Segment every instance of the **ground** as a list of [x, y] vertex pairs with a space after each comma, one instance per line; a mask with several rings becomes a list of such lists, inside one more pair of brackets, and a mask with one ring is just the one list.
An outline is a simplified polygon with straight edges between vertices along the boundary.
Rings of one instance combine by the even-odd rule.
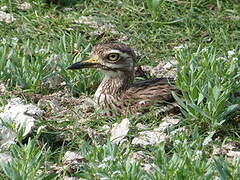
[[[36, 117], [33, 129], [28, 135], [23, 135], [23, 131], [16, 127], [8, 125], [16, 135], [14, 139], [15, 143], [5, 149], [1, 143], [0, 152], [9, 154], [11, 159], [8, 164], [1, 162], [0, 179], [8, 179], [81, 179], [238, 179], [240, 175], [239, 106], [240, 102], [239, 93], [240, 85], [239, 78], [240, 6], [237, 0], [218, 1], [214, 0], [195, 0], [171, 1], [151, 0], [139, 1], [133, 0], [103, 1], [79, 0], [70, 1], [62, 0], [49, 1], [39, 0], [2, 0], [0, 6], [0, 112], [4, 113], [10, 100], [18, 97], [26, 104], [32, 104], [43, 111], [43, 115]], [[130, 114], [119, 117], [107, 117], [96, 111], [89, 104], [91, 98], [103, 76], [94, 70], [70, 71], [65, 69], [72, 63], [88, 57], [94, 44], [108, 41], [119, 41], [130, 45], [138, 55], [138, 62], [145, 74], [138, 76], [135, 80], [158, 77], [176, 77], [176, 87], [181, 90], [183, 96], [174, 95], [177, 103], [180, 107], [181, 113], [174, 115], [161, 111], [158, 107], [152, 106], [150, 112], [143, 114]], [[5, 137], [1, 133], [0, 142]]]

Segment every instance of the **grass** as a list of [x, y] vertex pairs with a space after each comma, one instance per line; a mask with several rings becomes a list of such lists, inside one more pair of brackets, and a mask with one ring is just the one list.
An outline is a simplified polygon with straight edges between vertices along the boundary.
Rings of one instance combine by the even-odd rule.
[[[112, 125], [116, 122], [120, 122], [123, 117], [106, 117], [92, 114], [89, 121], [79, 123], [79, 117], [85, 116], [75, 106], [66, 102], [69, 113], [63, 115], [48, 111], [43, 119], [38, 120], [32, 138], [23, 140], [19, 137], [17, 143], [9, 148], [14, 161], [1, 164], [0, 179], [61, 179], [65, 176], [81, 177], [87, 179], [211, 179], [215, 178], [226, 179], [238, 179], [240, 175], [239, 159], [229, 161], [225, 154], [212, 156], [215, 146], [221, 147], [230, 142], [239, 145], [239, 129], [234, 120], [240, 113], [239, 108], [240, 98], [234, 95], [240, 89], [239, 72], [239, 45], [240, 25], [239, 20], [240, 6], [237, 1], [199, 0], [171, 1], [155, 0], [135, 1], [137, 0], [101, 1], [82, 0], [69, 3], [62, 0], [60, 5], [50, 4], [43, 0], [30, 1], [32, 8], [25, 11], [17, 9], [18, 1], [4, 0], [0, 2], [0, 7], [7, 6], [5, 12], [13, 14], [16, 20], [8, 24], [0, 21], [0, 82], [5, 84], [8, 91], [0, 95], [0, 106], [6, 105], [8, 99], [16, 96], [27, 97], [28, 102], [34, 102], [34, 94], [47, 95], [61, 91], [71, 96], [78, 97], [92, 95], [101, 79], [101, 75], [95, 71], [90, 70], [74, 72], [65, 70], [72, 63], [88, 57], [93, 45], [109, 40], [128, 39], [122, 41], [131, 45], [139, 53], [139, 64], [156, 66], [160, 61], [167, 61], [175, 57], [179, 61], [176, 85], [182, 92], [183, 98], [174, 95], [181, 108], [182, 116], [179, 124], [166, 130], [172, 141], [160, 145], [137, 147], [127, 142], [121, 145], [115, 145], [109, 142], [109, 135], [97, 136], [90, 137], [86, 129], [91, 128], [101, 135], [103, 125]], [[162, 120], [153, 111], [140, 117], [128, 116], [131, 122], [130, 131], [126, 139], [130, 141], [139, 133], [135, 126], [139, 122], [152, 128], [157, 127]], [[75, 22], [80, 16], [95, 16], [112, 24], [116, 32], [106, 31], [97, 35], [90, 34], [98, 29], [85, 24], [80, 24]], [[56, 172], [50, 165], [65, 167], [62, 161], [65, 152], [70, 150], [78, 152], [86, 159], [73, 168], [69, 167]], [[150, 157], [151, 172], [143, 168], [144, 158], [133, 162], [131, 155], [141, 150]], [[61, 83], [51, 86], [53, 79], [60, 79]], [[171, 133], [180, 127], [185, 127], [186, 131]], [[65, 7], [74, 9], [67, 11]]]

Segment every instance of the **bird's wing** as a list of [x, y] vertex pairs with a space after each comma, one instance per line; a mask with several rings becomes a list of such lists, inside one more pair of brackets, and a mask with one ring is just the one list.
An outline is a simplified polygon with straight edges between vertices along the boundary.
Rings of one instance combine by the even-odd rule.
[[175, 100], [174, 99], [171, 92], [173, 91], [178, 92], [178, 91], [174, 86], [174, 79], [166, 78], [159, 78], [155, 79], [140, 81], [133, 83], [129, 89], [122, 95], [122, 101], [133, 106], [141, 107], [141, 106], [145, 107], [155, 103], [161, 103], [161, 104], [173, 102]]

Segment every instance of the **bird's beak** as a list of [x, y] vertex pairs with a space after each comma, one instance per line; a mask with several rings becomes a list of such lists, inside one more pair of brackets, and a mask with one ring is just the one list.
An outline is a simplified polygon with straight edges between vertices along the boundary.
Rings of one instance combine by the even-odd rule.
[[91, 59], [82, 60], [84, 61], [77, 62], [69, 66], [67, 69], [71, 69], [72, 70], [76, 69], [91, 68], [96, 68], [100, 66], [101, 65], [98, 60], [97, 60], [90, 58]]

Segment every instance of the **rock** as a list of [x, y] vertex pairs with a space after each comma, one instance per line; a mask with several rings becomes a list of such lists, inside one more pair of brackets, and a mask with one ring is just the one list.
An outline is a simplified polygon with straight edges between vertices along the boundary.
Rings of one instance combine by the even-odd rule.
[[40, 107], [42, 109], [50, 108], [54, 113], [57, 113], [62, 111], [62, 110], [61, 106], [60, 106], [58, 101], [54, 99], [50, 100], [46, 99], [40, 99], [38, 102], [38, 107]]
[[87, 25], [89, 27], [94, 29], [93, 31], [89, 32], [88, 32], [90, 36], [100, 36], [105, 33], [110, 33], [118, 35], [120, 35], [119, 41], [123, 41], [128, 39], [128, 37], [124, 35], [124, 34], [117, 31], [115, 26], [108, 20], [100, 17], [94, 16], [80, 16], [77, 20], [73, 21], [77, 24]]
[[63, 179], [64, 180], [79, 180], [79, 178], [75, 177], [64, 176]]
[[111, 134], [110, 141], [117, 144], [120, 144], [124, 142], [124, 138], [125, 138], [129, 130], [129, 126], [130, 124], [129, 119], [126, 118], [122, 120], [120, 124], [116, 123], [113, 125], [112, 131], [111, 129]]
[[168, 104], [159, 106], [156, 111], [156, 116], [161, 116], [168, 113], [172, 113], [177, 114], [177, 113], [179, 110], [179, 105], [176, 103], [170, 103]]
[[5, 93], [6, 91], [6, 86], [2, 83], [0, 83], [0, 95]]
[[156, 145], [162, 142], [168, 141], [169, 140], [169, 136], [167, 136], [164, 132], [163, 133], [161, 128], [156, 128], [152, 130], [143, 131], [139, 132], [139, 136], [134, 138], [133, 137], [132, 144], [135, 145]]
[[157, 166], [155, 164], [151, 163], [152, 164], [145, 163], [141, 163], [141, 167], [147, 172], [151, 172], [155, 170]]
[[162, 142], [168, 141], [170, 137], [167, 135], [166, 135], [164, 131], [168, 128], [172, 126], [177, 124], [180, 120], [175, 116], [167, 116], [163, 118], [158, 128], [154, 128], [153, 130], [149, 130], [149, 127], [146, 126], [139, 123], [136, 126], [140, 132], [139, 131], [139, 136], [135, 137], [132, 141], [132, 144], [137, 145], [156, 145]]
[[82, 162], [85, 161], [85, 158], [78, 153], [77, 152], [67, 151], [64, 155], [64, 156], [62, 160], [63, 163], [67, 165], [72, 164], [77, 164]]
[[97, 131], [89, 127], [83, 127], [83, 131], [85, 131], [88, 135], [92, 142], [94, 142], [96, 144], [101, 144], [103, 142], [104, 138], [104, 134]]
[[99, 26], [104, 25], [102, 24], [107, 23], [105, 22], [107, 21], [102, 18], [94, 16], [80, 16], [76, 21], [75, 19], [75, 23], [80, 24], [91, 25], [89, 26], [97, 28]]
[[86, 112], [93, 112], [94, 110], [96, 106], [97, 108], [97, 105], [95, 101], [94, 102], [93, 98], [86, 97], [88, 98], [85, 98], [83, 102], [80, 106], [83, 111]]
[[68, 11], [73, 11], [74, 9], [75, 8], [66, 7], [62, 9], [64, 10], [62, 11], [70, 12]]
[[143, 124], [139, 123], [137, 123], [136, 125], [136, 129], [137, 128], [140, 130], [144, 130], [149, 129], [149, 127]]
[[48, 78], [42, 83], [42, 87], [46, 88], [47, 89], [57, 89], [61, 87], [63, 82], [64, 82], [63, 78], [58, 74], [56, 74]]
[[93, 16], [82, 16], [75, 20], [75, 23], [80, 24], [86, 25], [90, 27], [96, 29], [88, 34], [95, 36], [97, 35], [98, 36], [104, 33], [105, 32], [110, 32], [116, 34], [117, 32], [118, 31], [114, 30], [115, 28], [110, 22], [105, 19], [99, 17]]
[[0, 10], [4, 11], [8, 9], [8, 7], [6, 6], [2, 6], [0, 9]]
[[7, 150], [10, 146], [11, 144], [15, 144], [16, 133], [13, 130], [6, 127], [2, 124], [0, 122], [0, 151], [5, 150]]
[[[2, 119], [2, 123], [0, 124], [1, 130], [1, 131], [5, 131], [3, 127], [7, 127], [7, 125], [9, 125], [13, 124], [13, 126], [15, 129], [15, 131], [19, 130], [19, 128], [24, 128], [23, 136], [25, 136], [30, 133], [32, 128], [34, 127], [34, 123], [36, 119], [42, 116], [43, 116], [43, 111], [36, 106], [31, 104], [27, 104], [25, 105], [23, 101], [19, 98], [13, 98], [15, 99], [11, 99], [9, 103], [5, 106], [4, 110], [1, 114], [0, 112], [0, 118]], [[9, 135], [13, 133], [10, 133], [11, 129], [9, 129]], [[11, 139], [13, 140], [13, 135], [11, 135]]]
[[108, 125], [104, 125], [103, 124], [102, 129], [105, 133], [109, 133], [110, 129], [110, 126]]
[[182, 133], [183, 132], [187, 132], [187, 131], [186, 127], [181, 127], [177, 129], [176, 129], [169, 133], [172, 135], [175, 135], [176, 133], [181, 132]]
[[173, 64], [172, 64], [169, 62], [168, 62], [162, 67], [167, 70], [168, 70], [172, 68], [173, 68]]
[[227, 154], [227, 150], [219, 147], [220, 146], [214, 145], [213, 146], [213, 150], [212, 154], [215, 155], [226, 155]]
[[86, 159], [78, 153], [77, 152], [67, 151], [64, 155], [63, 160], [62, 158], [63, 166], [62, 168], [59, 168], [59, 171], [66, 170], [68, 170], [70, 174], [72, 174], [79, 170], [79, 168], [81, 168], [85, 163]]
[[12, 159], [12, 157], [7, 153], [0, 153], [0, 163], [6, 163], [11, 161]]
[[230, 150], [227, 154], [227, 156], [231, 157], [235, 159], [239, 159], [240, 157], [240, 151], [232, 151]]
[[142, 71], [143, 71], [149, 74], [151, 73], [151, 69], [153, 69], [153, 67], [149, 65], [142, 65], [141, 67]]
[[223, 155], [229, 157], [229, 160], [232, 160], [240, 158], [240, 153], [239, 148], [240, 144], [235, 142], [226, 142], [225, 144], [221, 146], [221, 147], [217, 145], [213, 145], [213, 150], [212, 154], [215, 155]]
[[32, 5], [30, 3], [26, 2], [19, 4], [17, 6], [18, 9], [26, 11], [27, 10], [32, 9]]
[[153, 163], [153, 158], [149, 155], [148, 155], [143, 151], [136, 151], [138, 152], [134, 152], [129, 155], [130, 160], [134, 162], [135, 161], [140, 162], [141, 167], [145, 170], [145, 171], [150, 172], [154, 170], [154, 167], [156, 167]]
[[185, 44], [181, 44], [179, 45], [174, 47], [173, 49], [177, 51], [181, 51], [179, 50], [187, 48], [189, 47]]
[[159, 128], [163, 131], [172, 126], [178, 124], [180, 120], [175, 116], [165, 116], [162, 120], [162, 121], [159, 126]]
[[13, 15], [2, 11], [0, 11], [0, 21], [8, 23], [11, 23], [15, 21], [16, 20]]
[[229, 20], [239, 21], [240, 20], [240, 16], [225, 16], [224, 19]]
[[131, 153], [130, 152], [129, 157], [130, 159], [136, 161], [141, 161], [147, 163], [152, 162], [153, 161], [152, 157], [148, 155], [143, 151], [139, 151]]
[[176, 78], [177, 70], [177, 63], [176, 59], [172, 59], [168, 61], [169, 62], [162, 61], [155, 67], [150, 66], [146, 65], [147, 66], [141, 66], [142, 70], [147, 73], [158, 78], [162, 78], [165, 77], [170, 78], [174, 78], [174, 79]]
[[235, 50], [229, 50], [227, 53], [228, 57], [230, 58], [236, 54]]

